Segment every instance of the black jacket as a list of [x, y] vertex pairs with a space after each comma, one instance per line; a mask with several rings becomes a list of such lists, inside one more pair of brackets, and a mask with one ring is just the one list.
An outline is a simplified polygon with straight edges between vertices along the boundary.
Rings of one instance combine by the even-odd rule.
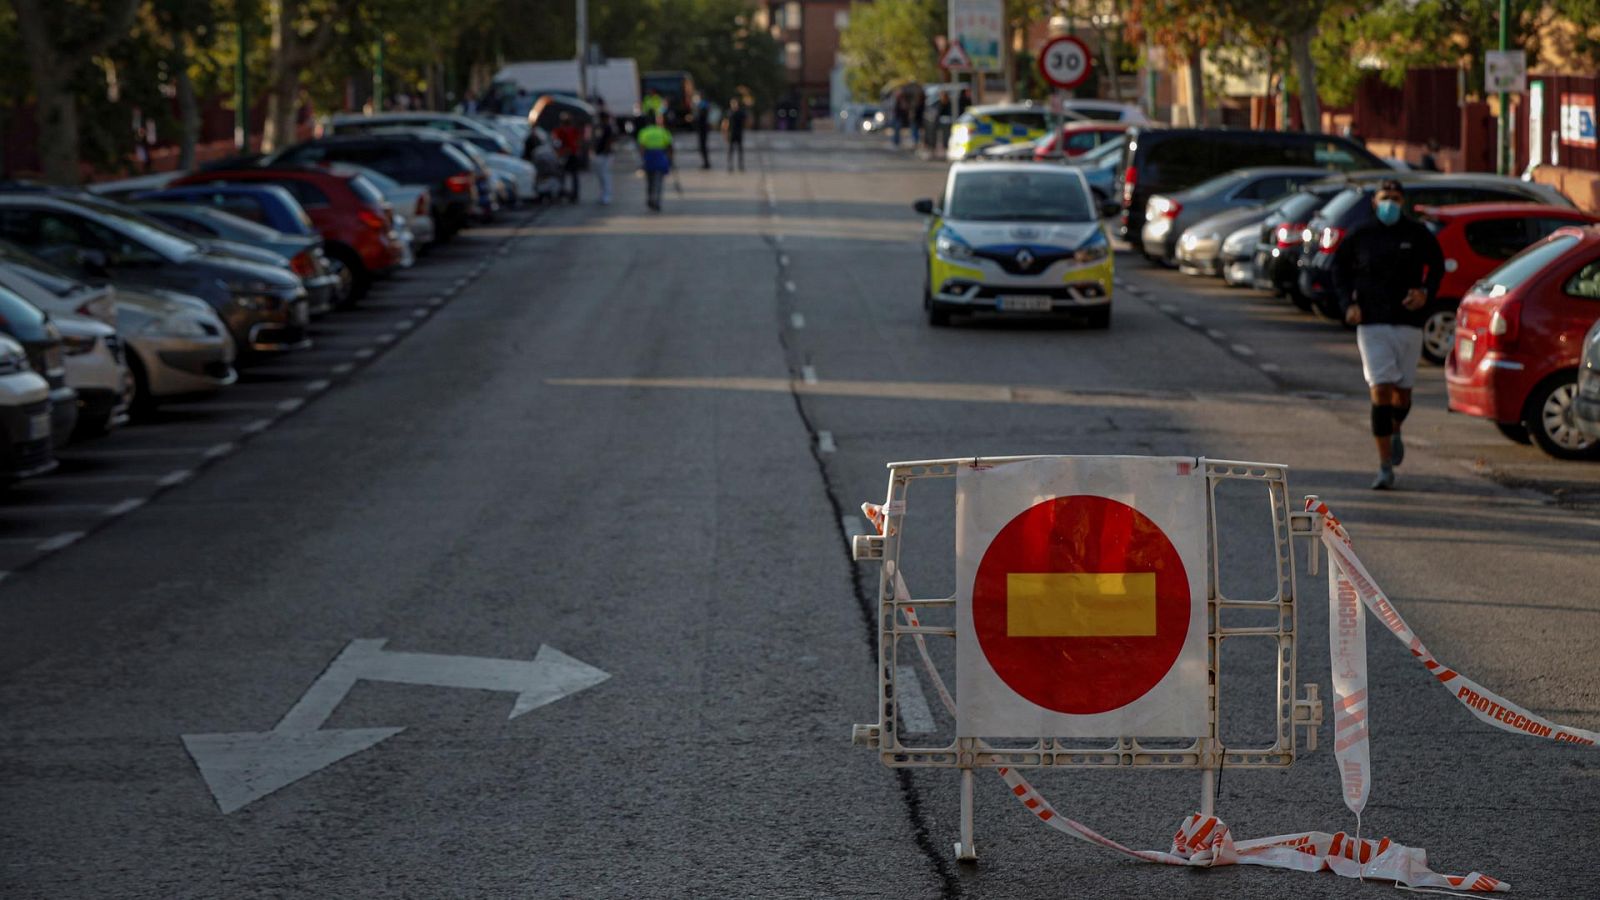
[[1357, 229], [1340, 243], [1334, 260], [1333, 274], [1342, 312], [1354, 304], [1361, 308], [1361, 324], [1395, 324], [1421, 326], [1429, 316], [1425, 306], [1416, 310], [1406, 310], [1401, 304], [1409, 290], [1424, 288], [1430, 301], [1436, 296], [1444, 272], [1442, 250], [1429, 228], [1412, 218], [1404, 216], [1391, 227], [1375, 221]]

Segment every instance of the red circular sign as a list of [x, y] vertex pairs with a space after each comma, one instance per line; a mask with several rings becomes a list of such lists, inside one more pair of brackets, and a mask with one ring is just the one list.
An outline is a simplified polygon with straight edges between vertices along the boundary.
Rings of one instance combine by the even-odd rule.
[[1069, 35], [1054, 38], [1045, 44], [1038, 55], [1038, 67], [1043, 78], [1055, 87], [1062, 89], [1075, 88], [1086, 80], [1092, 65], [1092, 56], [1086, 44], [1078, 38]]
[[1164, 678], [1180, 654], [1188, 632], [1192, 600], [1189, 579], [1177, 549], [1154, 522], [1129, 505], [1103, 497], [1078, 495], [1039, 502], [1012, 519], [993, 539], [979, 564], [973, 589], [972, 608], [977, 639], [991, 667], [1004, 683], [1026, 700], [1055, 712], [1088, 715], [1114, 710], [1139, 699]]

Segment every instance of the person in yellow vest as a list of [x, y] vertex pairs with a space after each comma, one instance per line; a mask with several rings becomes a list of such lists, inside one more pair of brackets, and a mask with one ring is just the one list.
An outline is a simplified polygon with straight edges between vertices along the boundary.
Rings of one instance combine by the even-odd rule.
[[662, 189], [666, 175], [671, 171], [673, 160], [673, 140], [670, 132], [662, 123], [662, 116], [658, 113], [647, 126], [640, 130], [636, 138], [640, 151], [647, 182], [647, 205], [651, 210], [660, 212]]
[[665, 114], [666, 101], [657, 90], [651, 89], [639, 104], [641, 113], [638, 128], [641, 129], [655, 123]]

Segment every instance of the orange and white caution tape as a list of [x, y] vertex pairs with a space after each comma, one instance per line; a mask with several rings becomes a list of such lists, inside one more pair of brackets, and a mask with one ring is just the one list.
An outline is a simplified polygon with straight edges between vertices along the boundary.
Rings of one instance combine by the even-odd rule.
[[[1021, 804], [1039, 821], [1066, 835], [1148, 863], [1197, 867], [1252, 865], [1309, 872], [1330, 871], [1345, 877], [1392, 881], [1404, 888], [1472, 892], [1509, 892], [1510, 884], [1476, 871], [1461, 875], [1440, 874], [1429, 869], [1425, 850], [1395, 843], [1388, 839], [1361, 839], [1344, 833], [1304, 832], [1235, 842], [1227, 825], [1215, 816], [1192, 813], [1176, 831], [1169, 852], [1132, 849], [1059, 812], [1015, 769], [1001, 767], [998, 772]], [[1539, 724], [1568, 735], [1567, 741], [1593, 743], [1594, 733], [1546, 723], [1437, 663], [1426, 651], [1356, 559], [1347, 536], [1323, 504], [1315, 509], [1325, 517], [1324, 539], [1333, 555], [1336, 542], [1343, 547], [1330, 571], [1330, 639], [1334, 656], [1336, 758], [1340, 763], [1346, 803], [1359, 817], [1370, 785], [1366, 717], [1366, 658], [1361, 604], [1352, 604], [1352, 591], [1448, 685], [1456, 678], [1477, 692], [1473, 695]], [[949, 715], [956, 715], [956, 704], [929, 653], [921, 633], [914, 636], [923, 667]], [[862, 510], [881, 534], [885, 523], [884, 507], [864, 502]], [[893, 573], [897, 601], [912, 599], [899, 569]], [[901, 606], [903, 619], [912, 627], [920, 625], [913, 607]], [[1485, 721], [1500, 724], [1488, 717], [1462, 693], [1457, 696]], [[1508, 730], [1533, 732], [1501, 723]]]

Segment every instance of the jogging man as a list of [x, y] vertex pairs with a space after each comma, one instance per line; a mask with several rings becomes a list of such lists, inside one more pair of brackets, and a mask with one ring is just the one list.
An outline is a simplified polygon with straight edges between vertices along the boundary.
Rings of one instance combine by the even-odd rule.
[[641, 152], [642, 162], [647, 181], [647, 205], [651, 210], [659, 212], [661, 208], [662, 189], [667, 173], [671, 170], [673, 161], [672, 136], [662, 123], [662, 117], [658, 114], [652, 123], [640, 130], [636, 139]]
[[1347, 325], [1356, 325], [1358, 346], [1371, 398], [1371, 424], [1379, 459], [1379, 470], [1372, 489], [1390, 489], [1395, 482], [1394, 468], [1403, 461], [1405, 451], [1400, 429], [1411, 407], [1411, 397], [1422, 344], [1422, 330], [1427, 306], [1437, 292], [1444, 272], [1442, 252], [1436, 238], [1423, 224], [1403, 213], [1404, 193], [1398, 181], [1385, 180], [1373, 197], [1376, 221], [1360, 227], [1340, 243], [1334, 262], [1335, 285]]

